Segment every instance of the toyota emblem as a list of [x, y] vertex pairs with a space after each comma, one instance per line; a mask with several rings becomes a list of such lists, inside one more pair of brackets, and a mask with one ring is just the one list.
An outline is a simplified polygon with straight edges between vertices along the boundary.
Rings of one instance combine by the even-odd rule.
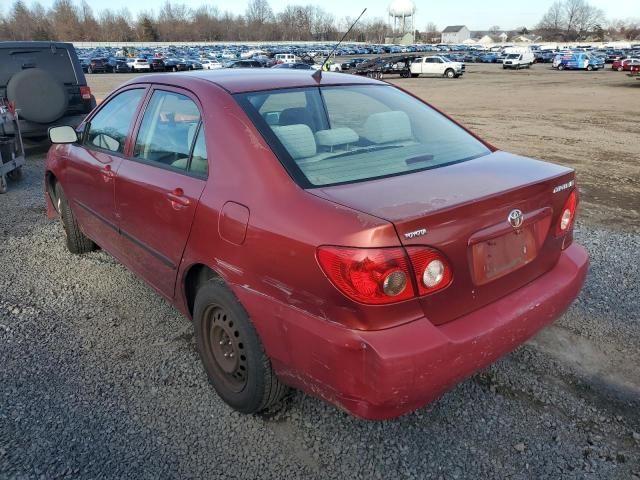
[[517, 209], [513, 209], [509, 214], [507, 219], [509, 223], [512, 227], [516, 229], [521, 227], [523, 223], [524, 219], [524, 216], [521, 210]]

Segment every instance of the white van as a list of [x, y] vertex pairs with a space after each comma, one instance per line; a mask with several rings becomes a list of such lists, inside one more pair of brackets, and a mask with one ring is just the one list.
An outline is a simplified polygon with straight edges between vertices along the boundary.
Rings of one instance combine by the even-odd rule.
[[293, 54], [275, 54], [275, 59], [277, 63], [295, 63], [295, 55]]
[[507, 69], [509, 68], [513, 69], [528, 68], [534, 63], [534, 56], [533, 52], [529, 51], [525, 51], [521, 53], [516, 52], [508, 53], [503, 59], [503, 69]]

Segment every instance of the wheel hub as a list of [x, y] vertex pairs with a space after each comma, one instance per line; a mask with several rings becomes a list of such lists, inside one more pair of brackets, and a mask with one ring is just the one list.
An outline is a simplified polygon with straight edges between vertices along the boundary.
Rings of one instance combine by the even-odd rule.
[[218, 325], [214, 325], [211, 330], [213, 346], [217, 345], [213, 352], [216, 360], [224, 372], [229, 374], [234, 372], [237, 368], [239, 355], [237, 351], [237, 345], [232, 340], [225, 326]]

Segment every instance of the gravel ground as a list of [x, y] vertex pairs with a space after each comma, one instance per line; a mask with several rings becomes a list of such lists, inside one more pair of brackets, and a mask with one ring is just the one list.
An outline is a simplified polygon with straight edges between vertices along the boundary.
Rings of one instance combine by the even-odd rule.
[[[637, 374], [640, 306], [636, 293], [640, 275], [636, 260], [640, 240], [636, 234], [581, 228], [577, 236], [590, 250], [594, 265], [581, 297], [564, 318], [532, 342], [462, 384], [434, 404], [392, 422], [362, 422], [314, 398], [295, 393], [283, 409], [257, 418], [233, 412], [214, 395], [197, 356], [190, 322], [104, 252], [72, 257], [64, 248], [60, 223], [45, 221], [41, 189], [43, 162], [42, 157], [29, 162], [24, 181], [11, 184], [9, 193], [1, 197], [0, 259], [0, 478], [303, 478], [574, 478], [633, 478], [640, 475], [640, 424]], [[632, 374], [624, 387], [590, 367], [586, 358], [603, 368], [598, 355], [626, 360]], [[557, 349], [544, 336], [566, 339], [564, 347]]]

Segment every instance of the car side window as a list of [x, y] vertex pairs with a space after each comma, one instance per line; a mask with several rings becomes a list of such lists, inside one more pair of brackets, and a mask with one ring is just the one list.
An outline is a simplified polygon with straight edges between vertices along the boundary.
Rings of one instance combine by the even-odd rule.
[[169, 91], [155, 90], [146, 108], [135, 143], [134, 157], [166, 167], [186, 171], [191, 150], [200, 122], [200, 113], [198, 107], [188, 96]]
[[199, 176], [208, 176], [208, 158], [206, 148], [204, 126], [201, 124], [197, 134], [192, 154], [191, 161], [189, 165], [189, 172], [193, 173]]
[[142, 88], [124, 91], [108, 101], [97, 113], [91, 120], [85, 143], [89, 147], [95, 147], [117, 153], [123, 153], [127, 136], [129, 132], [138, 105], [144, 94], [145, 90]]

